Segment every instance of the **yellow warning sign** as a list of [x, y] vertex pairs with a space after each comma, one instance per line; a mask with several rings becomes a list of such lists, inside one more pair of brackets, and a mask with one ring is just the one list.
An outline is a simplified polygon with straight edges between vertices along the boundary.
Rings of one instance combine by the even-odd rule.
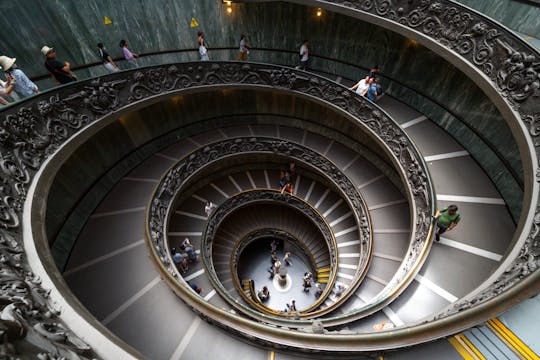
[[193, 17], [192, 18], [190, 23], [190, 27], [198, 27], [199, 25], [198, 21]]
[[109, 25], [113, 23], [112, 22], [110, 18], [106, 16], [104, 16], [104, 23], [105, 25]]

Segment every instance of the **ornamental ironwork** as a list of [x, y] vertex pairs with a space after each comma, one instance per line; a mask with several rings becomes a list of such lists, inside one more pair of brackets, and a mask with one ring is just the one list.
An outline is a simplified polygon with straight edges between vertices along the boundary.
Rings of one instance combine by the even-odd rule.
[[[414, 240], [406, 262], [428, 246], [428, 237], [434, 200], [428, 181], [426, 168], [421, 157], [403, 131], [383, 112], [367, 100], [354, 94], [341, 85], [313, 74], [265, 64], [204, 62], [162, 65], [112, 74], [44, 92], [24, 101], [4, 108], [0, 114], [0, 168], [2, 185], [0, 189], [0, 241], [4, 255], [0, 270], [6, 285], [0, 288], [0, 293], [6, 299], [2, 309], [17, 315], [18, 337], [7, 337], [8, 349], [15, 349], [14, 342], [22, 338], [28, 341], [34, 341], [32, 349], [41, 349], [51, 357], [60, 356], [71, 357], [69, 351], [86, 356], [87, 347], [62, 325], [58, 313], [48, 299], [48, 291], [42, 288], [24, 254], [21, 226], [22, 210], [30, 184], [43, 163], [57, 153], [60, 147], [83, 133], [85, 129], [101, 125], [100, 121], [117, 115], [118, 111], [127, 110], [132, 105], [156, 98], [174, 94], [190, 89], [219, 87], [224, 85], [242, 87], [262, 86], [305, 95], [331, 104], [335, 109], [351, 115], [362, 125], [366, 127], [388, 147], [401, 168], [412, 195], [412, 207], [416, 215], [416, 223], [413, 232]], [[12, 281], [24, 289], [24, 297], [13, 295]], [[30, 329], [40, 329], [36, 337], [29, 337]], [[155, 218], [165, 217], [165, 213], [156, 213]], [[48, 336], [47, 331], [62, 335]]]
[[[371, 253], [371, 226], [365, 204], [357, 188], [346, 175], [341, 172], [332, 162], [314, 151], [303, 146], [285, 140], [262, 137], [242, 137], [229, 139], [206, 145], [182, 159], [165, 174], [157, 188], [151, 201], [152, 205], [149, 210], [147, 224], [152, 244], [159, 260], [166, 268], [169, 274], [178, 280], [181, 276], [172, 261], [168, 248], [167, 233], [168, 217], [175, 203], [177, 195], [184, 192], [185, 183], [195, 181], [198, 172], [206, 166], [235, 155], [239, 156], [249, 154], [273, 154], [296, 162], [316, 173], [328, 180], [337, 188], [341, 196], [353, 211], [357, 223], [360, 240], [360, 258], [355, 278], [360, 280], [368, 264]], [[311, 206], [295, 197], [285, 197], [291, 205], [308, 214], [319, 227], [319, 231], [327, 241], [333, 238], [332, 232], [325, 223]], [[205, 229], [202, 248], [204, 259], [208, 260], [207, 267], [211, 269], [208, 273], [213, 281], [217, 284], [211, 261], [211, 242], [207, 237], [211, 239], [217, 225], [211, 220]], [[229, 203], [221, 204], [213, 214], [224, 215], [231, 211], [230, 207], [247, 200], [241, 197], [234, 197], [236, 203]], [[273, 197], [277, 200], [283, 195], [269, 191], [257, 193], [248, 191], [249, 197], [258, 194], [262, 198]], [[331, 264], [337, 264], [338, 252], [335, 245], [330, 247], [329, 255]], [[341, 298], [345, 299], [355, 290], [357, 286], [351, 286]], [[326, 312], [333, 310], [329, 308]]]
[[[320, 213], [305, 201], [294, 195], [281, 192], [277, 190], [263, 189], [242, 192], [230, 198], [221, 204], [213, 211], [208, 220], [202, 237], [201, 254], [208, 274], [213, 274], [210, 279], [214, 286], [223, 297], [228, 300], [230, 304], [240, 310], [237, 303], [234, 298], [221, 283], [214, 268], [212, 258], [212, 247], [220, 226], [226, 220], [227, 216], [243, 207], [263, 203], [268, 203], [286, 206], [295, 209], [304, 216], [308, 218], [317, 229], [325, 243], [332, 271], [333, 272], [337, 271], [337, 245], [331, 229]], [[291, 235], [280, 229], [267, 229], [254, 232], [250, 234], [248, 239], [235, 249], [235, 257], [247, 243], [253, 241], [255, 237], [267, 236], [273, 234], [277, 236], [294, 239]], [[324, 292], [316, 303], [319, 305], [323, 302], [333, 286], [333, 282], [334, 276], [331, 276]], [[302, 247], [307, 251], [308, 247], [305, 243]], [[344, 300], [350, 293], [343, 294]], [[310, 312], [308, 309], [298, 314]], [[301, 240], [295, 240], [293, 241], [302, 244]], [[310, 310], [314, 309], [314, 306], [309, 306]], [[264, 320], [268, 321], [272, 317], [268, 317]], [[289, 314], [282, 314], [286, 316]]]
[[[347, 14], [354, 16], [355, 12], [367, 14], [387, 20], [396, 25], [419, 32], [424, 37], [448, 50], [453, 55], [458, 55], [484, 76], [481, 81], [488, 82], [506, 102], [515, 113], [528, 133], [524, 132], [523, 136], [529, 138], [534, 147], [534, 155], [532, 167], [536, 179], [532, 185], [536, 190], [540, 181], [540, 140], [540, 53], [509, 30], [484, 15], [453, 1], [447, 0], [332, 0], [316, 1], [322, 7], [339, 7], [347, 11]], [[540, 235], [538, 230], [540, 215], [540, 198], [534, 198], [532, 206], [536, 207], [531, 227], [522, 232], [523, 240], [519, 254], [496, 280], [479, 293], [459, 300], [436, 318], [442, 318], [475, 306], [501, 294], [540, 269]], [[303, 3], [301, 0], [288, 1]]]

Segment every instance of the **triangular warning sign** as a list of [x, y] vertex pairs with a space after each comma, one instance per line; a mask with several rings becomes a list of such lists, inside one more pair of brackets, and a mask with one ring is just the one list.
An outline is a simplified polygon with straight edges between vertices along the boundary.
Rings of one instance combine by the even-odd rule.
[[113, 23], [112, 22], [110, 18], [106, 16], [104, 16], [104, 23], [105, 25], [109, 25]]
[[190, 27], [198, 27], [199, 25], [198, 21], [193, 17], [192, 18], [190, 23]]

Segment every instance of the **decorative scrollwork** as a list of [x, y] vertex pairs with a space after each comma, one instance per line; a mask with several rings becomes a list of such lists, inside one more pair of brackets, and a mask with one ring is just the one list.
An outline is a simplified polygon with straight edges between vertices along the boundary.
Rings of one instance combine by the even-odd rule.
[[[161, 260], [167, 266], [169, 273], [174, 274], [175, 269], [169, 258], [167, 251], [165, 231], [167, 220], [168, 209], [174, 201], [175, 195], [180, 192], [185, 181], [209, 163], [234, 154], [252, 153], [273, 153], [306, 164], [333, 181], [342, 192], [358, 218], [365, 217], [367, 223], [367, 214], [365, 205], [357, 189], [347, 177], [343, 175], [333, 163], [311, 150], [300, 145], [283, 140], [250, 137], [252, 138], [234, 138], [208, 145], [194, 152], [180, 161], [166, 174], [158, 187], [152, 202], [148, 226], [152, 241]], [[362, 241], [361, 253], [362, 257], [359, 265], [361, 269], [368, 264], [370, 243], [369, 224], [364, 228], [360, 228], [360, 237]], [[337, 257], [336, 252], [331, 257]], [[206, 231], [212, 231], [211, 227]]]
[[[337, 266], [337, 246], [330, 227], [316, 210], [306, 202], [293, 195], [287, 194], [282, 194], [277, 190], [260, 189], [242, 192], [230, 198], [223, 203], [212, 213], [207, 222], [205, 230], [203, 234], [201, 248], [201, 254], [205, 260], [205, 264], [210, 271], [215, 274], [212, 259], [212, 252], [214, 241], [219, 233], [219, 227], [230, 214], [243, 207], [259, 203], [268, 203], [281, 204], [292, 208], [298, 211], [308, 218], [316, 227], [322, 238], [326, 244], [326, 253], [330, 261], [330, 267], [334, 270]], [[286, 232], [278, 229], [263, 229], [250, 234], [248, 238], [234, 250], [236, 258], [245, 244], [263, 236], [267, 236], [272, 234], [278, 238], [285, 238], [297, 242], [298, 240]], [[219, 289], [225, 296], [233, 306], [237, 306], [235, 300], [221, 283], [216, 273], [216, 276], [209, 276], [215, 288]], [[321, 303], [325, 300], [323, 296], [317, 303]], [[334, 283], [328, 283], [328, 287], [332, 287]], [[349, 293], [342, 296], [345, 297], [352, 294]], [[307, 244], [301, 247], [307, 249]], [[320, 256], [324, 255], [324, 253], [317, 255]]]
[[[519, 115], [524, 124], [528, 129], [536, 150], [536, 162], [540, 159], [539, 133], [540, 61], [540, 54], [509, 31], [482, 15], [453, 1], [412, 0], [405, 2], [391, 2], [387, 0], [330, 0], [326, 2], [385, 18], [420, 32], [444, 47], [456, 52], [490, 79], [493, 85]], [[473, 298], [456, 303], [454, 310], [450, 310], [438, 317], [444, 317], [480, 303], [497, 295], [516, 284], [538, 269], [538, 259], [534, 244], [538, 245], [536, 220], [520, 254], [513, 264], [492, 286]], [[540, 181], [540, 166], [535, 164], [536, 181]], [[415, 174], [416, 179], [420, 181], [422, 174]]]
[[[95, 122], [117, 111], [128, 108], [131, 104], [165, 94], [173, 94], [183, 89], [198, 87], [226, 85], [251, 86], [262, 85], [318, 97], [355, 116], [377, 135], [387, 134], [387, 140], [404, 135], [395, 123], [378, 111], [368, 101], [337, 85], [315, 75], [271, 65], [238, 63], [208, 63], [187, 63], [152, 67], [108, 75], [98, 79], [78, 82], [60, 89], [42, 93], [15, 105], [4, 109], [0, 114], [0, 225], [4, 239], [11, 237], [22, 247], [22, 238], [20, 227], [23, 206], [30, 183], [41, 166], [61, 146], [83, 129]], [[32, 269], [22, 253], [9, 253], [4, 249], [3, 253], [13, 255], [1, 264], [0, 273], [9, 273], [23, 284]], [[58, 322], [57, 313], [43, 305], [36, 309], [27, 308], [16, 312], [25, 318], [23, 325], [27, 334], [35, 325], [52, 322], [44, 319], [43, 314], [48, 313]], [[415, 187], [414, 201], [423, 209], [430, 209], [432, 202], [426, 207], [425, 193], [430, 193], [427, 183], [422, 183], [422, 174], [428, 174], [424, 168], [409, 175], [411, 188]], [[165, 186], [154, 200], [153, 222], [163, 220], [167, 215], [162, 206], [171, 195]], [[420, 159], [420, 155], [414, 152], [409, 154], [397, 145], [392, 145], [399, 162], [404, 169], [410, 168], [412, 158]], [[195, 164], [188, 161], [183, 168], [177, 170], [178, 177], [166, 180], [176, 187], [183, 172], [189, 173]], [[241, 141], [230, 145], [232, 149], [258, 151], [252, 144]], [[45, 345], [36, 345], [35, 349], [41, 348], [49, 358], [57, 357], [58, 352]], [[353, 192], [346, 192], [353, 207], [360, 210], [361, 200], [355, 197]], [[388, 14], [392, 12], [387, 3], [378, 1], [375, 8]], [[211, 161], [218, 154], [212, 149], [208, 149], [200, 159]], [[13, 309], [8, 305], [17, 303], [16, 297], [8, 296], [3, 309]], [[338, 169], [329, 165], [321, 164], [321, 168], [330, 175]], [[78, 346], [74, 340], [65, 346], [78, 354]], [[158, 245], [161, 259], [165, 264], [169, 259]], [[369, 237], [368, 228], [362, 228], [362, 239]], [[277, 149], [285, 148], [283, 143], [275, 142], [273, 146]], [[296, 150], [288, 149], [288, 155], [294, 157]], [[49, 303], [46, 296], [43, 301], [33, 303], [45, 304]], [[427, 239], [422, 239], [421, 245], [426, 247]], [[156, 233], [152, 231], [151, 238], [155, 239]], [[388, 132], [388, 128], [397, 128], [392, 132]], [[42, 285], [35, 285], [32, 289], [38, 289]], [[367, 241], [362, 241], [362, 246], [367, 246]], [[340, 185], [341, 179], [334, 179]]]

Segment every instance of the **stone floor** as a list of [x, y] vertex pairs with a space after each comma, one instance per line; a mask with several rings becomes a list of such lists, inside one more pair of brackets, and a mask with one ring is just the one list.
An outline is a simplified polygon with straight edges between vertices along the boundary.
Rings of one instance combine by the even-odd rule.
[[[295, 299], [297, 310], [305, 309], [314, 303], [316, 299], [314, 295], [314, 284], [312, 281], [312, 288], [310, 292], [303, 292], [303, 277], [305, 272], [310, 271], [311, 267], [304, 263], [301, 257], [292, 254], [291, 259], [291, 266], [285, 266], [287, 270], [287, 284], [284, 288], [279, 285], [276, 276], [274, 280], [270, 279], [268, 271], [271, 265], [270, 258], [270, 249], [265, 247], [264, 249], [251, 249], [248, 254], [243, 254], [241, 260], [243, 266], [239, 273], [241, 279], [253, 279], [257, 292], [265, 286], [267, 286], [270, 292], [270, 299], [264, 304], [275, 310], [286, 310], [286, 303], [290, 303], [291, 299]], [[285, 253], [281, 250], [277, 250], [277, 255], [281, 262]]]

